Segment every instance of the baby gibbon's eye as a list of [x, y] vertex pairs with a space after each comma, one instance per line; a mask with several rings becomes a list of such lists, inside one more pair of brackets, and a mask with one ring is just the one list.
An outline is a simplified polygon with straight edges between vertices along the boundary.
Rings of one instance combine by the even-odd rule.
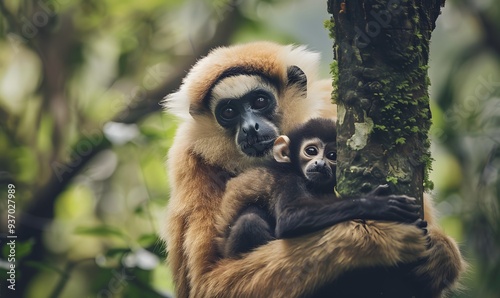
[[327, 159], [335, 161], [337, 158], [337, 153], [333, 151], [329, 152], [328, 152], [326, 156]]
[[310, 156], [314, 156], [318, 154], [318, 149], [314, 146], [309, 146], [305, 148], [305, 153]]

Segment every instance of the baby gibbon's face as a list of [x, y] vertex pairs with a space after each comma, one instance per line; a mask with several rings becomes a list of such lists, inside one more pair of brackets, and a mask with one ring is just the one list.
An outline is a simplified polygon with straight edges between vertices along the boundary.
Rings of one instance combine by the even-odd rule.
[[302, 171], [307, 180], [315, 184], [322, 185], [331, 183], [335, 181], [336, 163], [337, 154], [336, 151], [336, 143], [334, 142], [325, 143], [320, 138], [314, 138], [310, 139], [306, 139], [301, 143], [299, 160]]

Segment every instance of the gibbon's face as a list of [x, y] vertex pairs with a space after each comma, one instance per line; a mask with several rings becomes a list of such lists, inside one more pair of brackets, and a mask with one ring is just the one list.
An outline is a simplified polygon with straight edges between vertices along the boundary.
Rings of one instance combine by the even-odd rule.
[[212, 88], [210, 103], [210, 107], [219, 125], [223, 127], [234, 139], [236, 144], [241, 152], [248, 156], [257, 157], [261, 157], [265, 155], [272, 149], [274, 141], [277, 138], [279, 131], [277, 127], [274, 123], [277, 121], [276, 117], [278, 90], [273, 84], [263, 77], [256, 75], [234, 75], [221, 80]]
[[300, 154], [299, 158], [302, 171], [307, 180], [315, 185], [322, 185], [335, 184], [336, 160], [337, 156], [336, 143], [332, 142], [324, 143], [320, 138], [313, 138], [311, 139], [307, 139], [303, 141], [300, 150]]

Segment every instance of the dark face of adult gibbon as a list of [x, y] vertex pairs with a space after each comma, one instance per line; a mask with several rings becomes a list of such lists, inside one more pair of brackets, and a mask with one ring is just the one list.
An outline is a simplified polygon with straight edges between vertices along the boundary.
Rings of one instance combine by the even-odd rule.
[[241, 152], [248, 156], [255, 157], [260, 157], [266, 155], [270, 150], [279, 133], [278, 129], [275, 124], [277, 116], [276, 113], [278, 92], [276, 87], [264, 78], [256, 75], [238, 75], [225, 78], [218, 82], [213, 88], [210, 103], [211, 109], [219, 125], [226, 129], [228, 134], [232, 135], [237, 146]]

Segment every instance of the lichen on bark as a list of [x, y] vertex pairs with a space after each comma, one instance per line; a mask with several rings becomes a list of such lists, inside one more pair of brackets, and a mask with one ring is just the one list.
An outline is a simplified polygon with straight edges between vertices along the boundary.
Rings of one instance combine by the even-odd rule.
[[431, 122], [431, 117], [429, 105], [427, 68], [429, 53], [429, 40], [443, 1], [389, 0], [366, 0], [354, 1], [328, 0], [328, 10], [333, 15], [331, 20], [324, 23], [329, 26], [330, 34], [334, 39], [334, 57], [338, 73], [336, 95], [339, 113], [338, 132], [337, 191], [343, 196], [359, 195], [373, 189], [378, 185], [388, 183], [393, 193], [407, 194], [421, 199], [424, 189], [432, 186], [428, 178], [431, 163], [428, 134]]

